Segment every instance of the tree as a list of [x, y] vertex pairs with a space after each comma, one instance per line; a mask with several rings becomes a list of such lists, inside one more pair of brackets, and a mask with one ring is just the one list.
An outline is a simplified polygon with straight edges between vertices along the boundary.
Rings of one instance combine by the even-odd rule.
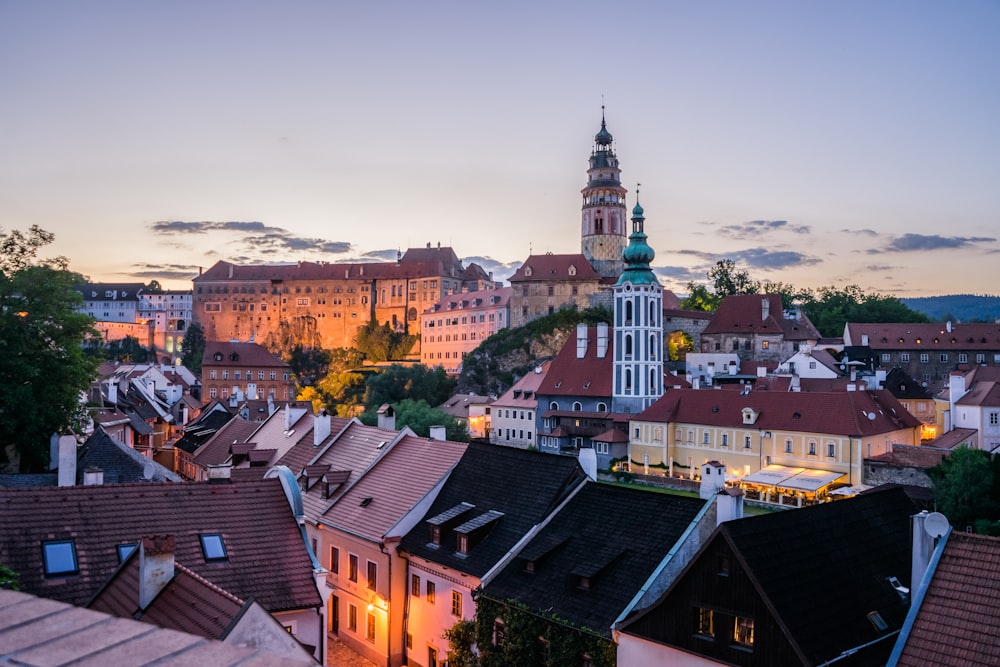
[[355, 346], [365, 357], [368, 361], [377, 362], [402, 359], [411, 350], [417, 339], [415, 335], [409, 335], [394, 331], [389, 324], [380, 325], [373, 320], [359, 330], [355, 340]]
[[192, 321], [186, 331], [181, 345], [182, 359], [182, 364], [189, 370], [197, 376], [200, 376], [201, 372], [202, 359], [206, 345], [206, 339], [204, 331], [200, 323], [196, 321]]
[[963, 530], [969, 525], [975, 525], [977, 520], [995, 520], [998, 516], [998, 505], [993, 495], [994, 489], [993, 467], [990, 455], [984, 451], [961, 446], [957, 448], [936, 467], [930, 469], [929, 473], [934, 484], [935, 501], [938, 509], [945, 515], [956, 529]]
[[688, 287], [689, 295], [680, 302], [680, 308], [686, 310], [709, 312], [713, 312], [717, 309], [721, 299], [708, 290], [706, 286], [689, 282]]
[[718, 261], [714, 267], [708, 271], [707, 276], [713, 283], [715, 294], [720, 300], [727, 296], [742, 294], [754, 294], [760, 292], [760, 283], [752, 279], [746, 270], [737, 269], [735, 261], [728, 259]]
[[311, 347], [306, 347], [302, 345], [295, 345], [290, 351], [287, 362], [299, 388], [310, 386], [314, 385], [318, 379], [326, 375], [329, 369], [331, 353], [323, 348]]
[[0, 233], [0, 464], [9, 463], [12, 455], [18, 457], [20, 472], [37, 472], [45, 470], [49, 462], [49, 440], [52, 435], [70, 427], [81, 418], [81, 397], [96, 374], [97, 360], [84, 353], [83, 342], [96, 334], [90, 317], [78, 311], [83, 299], [76, 288], [84, 282], [83, 276], [69, 271], [66, 258], [39, 259], [36, 252], [54, 239], [52, 234], [34, 225], [27, 234], [15, 230], [8, 234]]
[[833, 286], [822, 287], [806, 297], [803, 302], [803, 310], [823, 336], [842, 336], [846, 322], [864, 322], [871, 323], [888, 322], [899, 323], [928, 321], [925, 315], [908, 307], [895, 297], [866, 292], [856, 285], [849, 285], [841, 289]]
[[477, 667], [479, 662], [473, 647], [476, 641], [476, 625], [474, 620], [461, 620], [445, 631], [444, 636], [448, 642], [447, 663], [450, 667]]
[[425, 401], [430, 405], [440, 405], [452, 395], [457, 381], [449, 377], [441, 367], [430, 369], [423, 365], [406, 366], [395, 364], [384, 371], [372, 375], [367, 379], [364, 400], [365, 411], [372, 411], [384, 404], [395, 404], [406, 398]]
[[137, 338], [130, 336], [125, 336], [124, 338], [110, 342], [107, 346], [105, 352], [105, 358], [109, 361], [116, 361], [130, 363], [145, 363], [149, 361], [151, 356], [150, 350], [142, 346]]
[[154, 279], [149, 282], [145, 287], [144, 291], [147, 293], [161, 293], [163, 290], [161, 285], [158, 281]]
[[[416, 435], [428, 438], [431, 426], [445, 426], [445, 435], [448, 440], [459, 442], [469, 442], [469, 435], [466, 426], [456, 418], [446, 414], [442, 410], [432, 407], [423, 399], [417, 400], [407, 398], [393, 404], [396, 428], [409, 427]], [[364, 423], [374, 426], [377, 422], [377, 414], [376, 410], [365, 411], [361, 418]]]

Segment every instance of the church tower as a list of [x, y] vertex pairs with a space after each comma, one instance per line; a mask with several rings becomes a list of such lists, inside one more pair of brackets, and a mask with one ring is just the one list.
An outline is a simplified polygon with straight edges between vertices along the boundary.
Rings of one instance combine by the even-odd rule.
[[628, 245], [622, 253], [625, 267], [614, 288], [614, 378], [612, 404], [612, 412], [635, 414], [642, 411], [663, 394], [663, 345], [662, 314], [663, 290], [650, 266], [655, 254], [648, 244], [644, 228], [644, 211], [637, 201], [633, 211], [633, 226]]
[[613, 137], [607, 129], [602, 105], [602, 121], [600, 130], [595, 137], [595, 144], [589, 161], [588, 182], [583, 191], [581, 252], [601, 277], [613, 279], [619, 276], [623, 270], [622, 253], [626, 243], [626, 223], [627, 215], [625, 201], [626, 189], [621, 186], [619, 163], [613, 149]]

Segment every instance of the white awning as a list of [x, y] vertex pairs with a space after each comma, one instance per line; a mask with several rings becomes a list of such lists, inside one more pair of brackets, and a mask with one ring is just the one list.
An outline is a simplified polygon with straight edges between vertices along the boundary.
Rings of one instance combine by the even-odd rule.
[[776, 487], [799, 491], [816, 492], [847, 474], [840, 472], [772, 464], [743, 478], [743, 482], [751, 484]]

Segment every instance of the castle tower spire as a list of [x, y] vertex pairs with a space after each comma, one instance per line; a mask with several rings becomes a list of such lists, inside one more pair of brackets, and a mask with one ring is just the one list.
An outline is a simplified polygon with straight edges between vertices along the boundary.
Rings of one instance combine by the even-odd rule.
[[622, 253], [626, 243], [625, 223], [627, 216], [625, 201], [626, 190], [620, 183], [621, 170], [613, 147], [613, 137], [607, 128], [603, 104], [601, 127], [594, 139], [594, 146], [589, 162], [587, 186], [581, 190], [583, 197], [581, 239], [581, 252], [603, 278], [616, 278], [623, 272]]

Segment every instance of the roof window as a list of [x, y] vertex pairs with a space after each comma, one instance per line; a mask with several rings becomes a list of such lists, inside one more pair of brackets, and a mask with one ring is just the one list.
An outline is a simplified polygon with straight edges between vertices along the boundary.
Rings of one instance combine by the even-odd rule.
[[73, 575], [79, 573], [77, 557], [75, 550], [75, 541], [71, 540], [43, 541], [43, 556], [45, 576], [49, 577]]
[[117, 544], [117, 551], [119, 563], [123, 562], [134, 552], [138, 544], [132, 543]]
[[216, 561], [227, 560], [228, 556], [222, 536], [219, 533], [199, 534], [199, 537], [204, 557], [206, 561]]

